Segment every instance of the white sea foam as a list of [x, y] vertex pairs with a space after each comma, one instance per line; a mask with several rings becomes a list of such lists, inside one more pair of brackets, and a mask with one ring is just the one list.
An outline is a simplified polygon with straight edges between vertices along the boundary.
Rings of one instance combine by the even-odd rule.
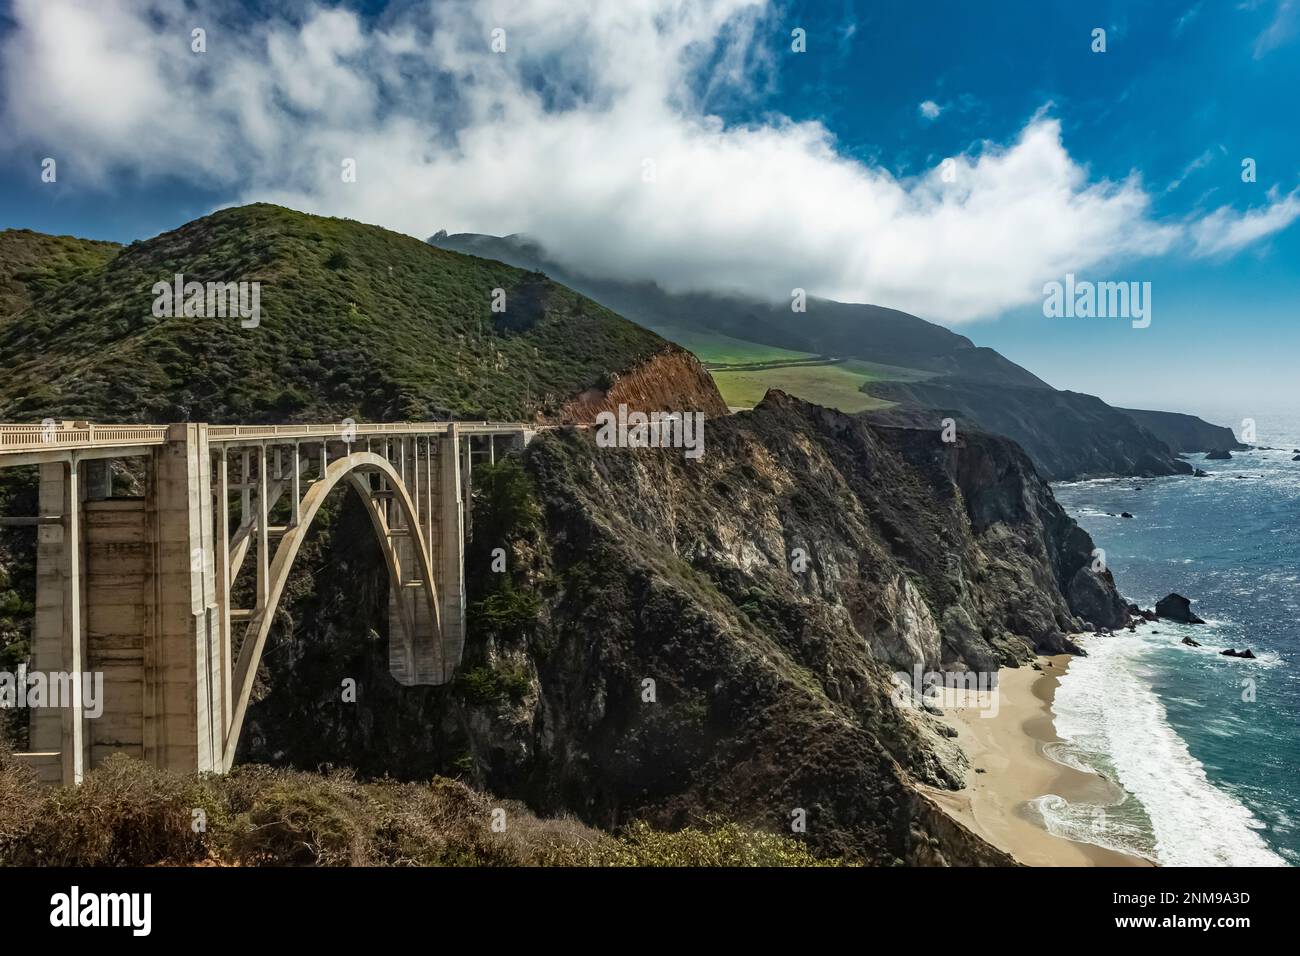
[[[1074, 659], [1056, 691], [1054, 705], [1056, 731], [1074, 753], [1085, 755], [1080, 762], [1112, 766], [1120, 784], [1139, 801], [1149, 817], [1151, 854], [1163, 866], [1285, 865], [1285, 861], [1266, 844], [1257, 831], [1263, 826], [1240, 800], [1215, 786], [1168, 721], [1165, 708], [1143, 673], [1144, 635], [1121, 634], [1088, 642], [1088, 657]], [[1097, 816], [1096, 809], [1072, 809], [1041, 800], [1038, 808], [1049, 828], [1058, 827], [1063, 835], [1085, 840], [1084, 829], [1095, 831], [1089, 842], [1122, 845], [1135, 839], [1135, 833], [1105, 832], [1114, 829], [1110, 815]]]

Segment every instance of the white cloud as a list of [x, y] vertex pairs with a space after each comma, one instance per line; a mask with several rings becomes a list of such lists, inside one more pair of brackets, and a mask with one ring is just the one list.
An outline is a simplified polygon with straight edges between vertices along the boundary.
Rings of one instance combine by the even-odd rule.
[[932, 120], [937, 119], [944, 109], [932, 100], [926, 100], [918, 105], [918, 110], [925, 119]]
[[[110, 189], [115, 178], [173, 176], [228, 191], [236, 201], [261, 200], [373, 222], [423, 238], [435, 230], [530, 233], [572, 270], [634, 278], [656, 277], [672, 288], [732, 289], [784, 298], [794, 286], [837, 299], [882, 303], [951, 323], [986, 317], [1039, 299], [1043, 281], [1179, 250], [1228, 252], [1290, 224], [1293, 195], [1242, 216], [1224, 208], [1198, 223], [1163, 223], [1152, 216], [1150, 198], [1136, 175], [1121, 181], [1096, 180], [1065, 151], [1058, 120], [1037, 114], [1010, 143], [982, 143], [943, 166], [906, 179], [838, 152], [833, 134], [821, 124], [775, 117], [729, 127], [701, 106], [724, 96], [753, 97], [770, 87], [789, 35], [761, 0], [547, 0], [414, 5], [373, 23], [343, 9], [310, 7], [292, 19], [250, 24], [238, 4], [208, 18], [208, 54], [189, 52], [193, 15], [156, 0], [14, 0], [12, 29], [0, 53], [7, 96], [3, 119], [14, 144], [61, 158], [60, 183], [75, 188], [82, 176]], [[488, 44], [493, 27], [506, 29], [507, 53], [495, 54]], [[357, 160], [358, 182], [341, 182], [340, 161]], [[646, 159], [654, 160], [655, 182], [643, 182]]]
[[1271, 51], [1284, 45], [1295, 35], [1300, 24], [1300, 5], [1293, 0], [1278, 0], [1276, 12], [1268, 27], [1257, 37], [1254, 49], [1254, 59], [1260, 59]]
[[[1191, 174], [1208, 165], [1214, 158], [1214, 149], [1207, 149], [1187, 165], [1177, 177], [1166, 186], [1165, 192], [1169, 193], [1179, 189]], [[1220, 145], [1219, 149], [1220, 153], [1224, 152], [1224, 148]]]
[[1268, 205], [1251, 209], [1241, 215], [1225, 205], [1192, 225], [1193, 255], [1200, 257], [1230, 255], [1261, 239], [1268, 237], [1288, 227], [1300, 217], [1300, 188], [1280, 198], [1277, 189], [1270, 191]]

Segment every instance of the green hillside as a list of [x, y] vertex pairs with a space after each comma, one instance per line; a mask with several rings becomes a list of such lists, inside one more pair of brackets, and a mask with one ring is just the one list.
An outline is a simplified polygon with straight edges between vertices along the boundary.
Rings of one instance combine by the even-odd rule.
[[[80, 416], [104, 422], [203, 420], [210, 422], [462, 418], [523, 418], [557, 411], [569, 397], [670, 346], [665, 340], [537, 273], [447, 251], [378, 227], [259, 204], [220, 211], [152, 239], [123, 247], [13, 230], [0, 233], [0, 304], [0, 359], [9, 372], [0, 385], [0, 421]], [[238, 318], [154, 317], [152, 287], [178, 273], [201, 282], [260, 281], [261, 319], [258, 328], [243, 328]], [[505, 290], [505, 312], [491, 311], [494, 289]]]
[[34, 296], [88, 270], [100, 268], [120, 251], [121, 247], [115, 243], [89, 240], [68, 236], [51, 236], [24, 229], [12, 230], [0, 231], [0, 328], [6, 325], [10, 319], [30, 306]]

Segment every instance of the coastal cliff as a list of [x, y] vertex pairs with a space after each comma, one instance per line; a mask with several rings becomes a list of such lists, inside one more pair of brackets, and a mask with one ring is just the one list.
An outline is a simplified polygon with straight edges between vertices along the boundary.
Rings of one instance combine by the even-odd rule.
[[1112, 407], [1092, 395], [1044, 388], [1025, 388], [960, 379], [940, 378], [916, 383], [885, 382], [869, 386], [871, 395], [900, 403], [892, 408], [869, 413], [874, 420], [936, 428], [942, 417], [953, 417], [960, 428], [976, 429], [1006, 436], [1019, 443], [1045, 477], [1055, 481], [1119, 475], [1149, 477], [1192, 473], [1192, 466], [1178, 457], [1172, 449], [1127, 412]]
[[1181, 413], [1128, 409], [1120, 409], [1127, 415], [1166, 444], [1176, 453], [1189, 453], [1244, 449], [1248, 446], [1239, 442], [1230, 428], [1210, 424], [1195, 416]]
[[[886, 429], [773, 392], [754, 412], [709, 423], [705, 457], [693, 462], [669, 451], [599, 449], [581, 432], [548, 436], [530, 448], [525, 464], [541, 509], [540, 533], [514, 543], [512, 589], [535, 593], [537, 617], [523, 626], [482, 633], [471, 655], [516, 674], [527, 687], [518, 702], [471, 710], [463, 719], [476, 770], [488, 788], [512, 790], [539, 808], [569, 810], [598, 825], [612, 825], [632, 814], [669, 827], [717, 813], [758, 827], [787, 828], [796, 809], [808, 809], [808, 841], [821, 851], [886, 862], [991, 860], [995, 856], [963, 830], [938, 835], [911, 782], [955, 787], [963, 777], [962, 759], [936, 743], [923, 715], [894, 705], [891, 674], [915, 668], [987, 671], [1027, 661], [1034, 652], [1071, 649], [1066, 633], [1113, 620], [1084, 621], [1093, 605], [1074, 599], [1078, 574], [1090, 574], [1091, 540], [1059, 508], [1025, 456], [1011, 442], [983, 435], [946, 446], [935, 432]], [[1096, 577], [1106, 615], [1124, 609], [1109, 577]], [[500, 576], [479, 575], [479, 586], [500, 593]]]
[[[707, 422], [705, 455], [695, 462], [670, 449], [597, 449], [589, 430], [563, 430], [540, 436], [522, 457], [476, 473], [474, 537], [466, 561], [471, 583], [471, 632], [461, 673], [453, 687], [389, 693], [381, 677], [380, 640], [349, 632], [368, 617], [362, 608], [330, 638], [289, 631], [276, 653], [293, 662], [270, 675], [265, 697], [252, 709], [246, 757], [298, 764], [344, 763], [375, 772], [398, 755], [404, 771], [457, 771], [483, 789], [523, 800], [540, 813], [572, 813], [591, 825], [609, 829], [638, 818], [668, 829], [714, 818], [785, 833], [799, 817], [816, 852], [876, 863], [1008, 863], [1009, 859], [939, 812], [915, 784], [958, 788], [969, 767], [937, 722], [922, 710], [897, 704], [893, 675], [915, 669], [987, 672], [1073, 647], [1066, 635], [1125, 613], [1109, 576], [1090, 572], [1092, 541], [1061, 510], [1023, 452], [1004, 439], [976, 434], [946, 446], [935, 431], [883, 428], [773, 392], [755, 411]], [[311, 674], [364, 667], [362, 705], [348, 710], [309, 688]], [[499, 546], [508, 552], [508, 573], [491, 572], [489, 554]], [[382, 601], [381, 570], [358, 593]]]

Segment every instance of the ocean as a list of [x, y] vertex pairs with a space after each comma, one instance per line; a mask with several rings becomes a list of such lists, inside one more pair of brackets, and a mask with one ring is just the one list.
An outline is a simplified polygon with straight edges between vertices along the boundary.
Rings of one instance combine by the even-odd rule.
[[[1047, 828], [1061, 835], [1141, 855], [1162, 865], [1300, 865], [1300, 460], [1300, 419], [1257, 417], [1257, 443], [1272, 449], [1234, 452], [1230, 461], [1204, 461], [1199, 453], [1186, 457], [1210, 476], [1101, 480], [1054, 484], [1055, 497], [1101, 547], [1122, 594], [1146, 609], [1170, 591], [1185, 595], [1206, 625], [1140, 624], [1137, 632], [1085, 638], [1086, 657], [1073, 659], [1053, 702], [1057, 735], [1066, 742], [1049, 747], [1049, 755], [1060, 762], [1102, 774], [1124, 787], [1125, 799], [1112, 806], [1072, 805], [1053, 795], [1035, 801]], [[1252, 649], [1255, 661], [1222, 657], [1224, 648]], [[1241, 417], [1218, 415], [1208, 420], [1240, 427]], [[1204, 646], [1197, 648], [1180, 643], [1187, 635]]]

